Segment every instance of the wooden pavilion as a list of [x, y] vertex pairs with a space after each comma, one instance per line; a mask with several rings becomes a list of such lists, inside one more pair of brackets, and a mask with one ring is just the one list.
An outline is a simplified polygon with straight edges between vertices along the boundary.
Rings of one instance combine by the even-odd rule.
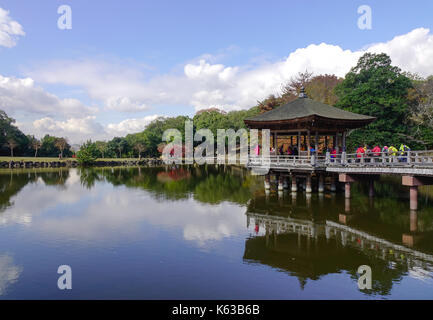
[[279, 149], [283, 147], [283, 154], [287, 154], [286, 152], [287, 148], [297, 146], [300, 155], [301, 154], [310, 156], [310, 147], [314, 147], [316, 155], [320, 153], [325, 152], [331, 147], [335, 147], [338, 153], [346, 150], [346, 136], [348, 131], [354, 129], [362, 127], [372, 122], [376, 118], [346, 111], [308, 98], [303, 87], [302, 87], [299, 97], [295, 100], [267, 112], [243, 120], [250, 129], [270, 129], [271, 133], [271, 140], [270, 144], [275, 150], [277, 155]]

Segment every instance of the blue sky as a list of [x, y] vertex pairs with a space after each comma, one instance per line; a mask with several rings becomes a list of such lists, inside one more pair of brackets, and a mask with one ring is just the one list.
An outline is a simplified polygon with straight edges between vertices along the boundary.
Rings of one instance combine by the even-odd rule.
[[[199, 109], [216, 106], [229, 110], [248, 108], [268, 94], [277, 92], [282, 83], [301, 70], [307, 68], [315, 73], [328, 72], [343, 76], [365, 50], [386, 51], [397, 65], [406, 70], [420, 73], [424, 76], [433, 72], [433, 56], [432, 23], [433, 1], [323, 1], [153, 1], [47, 0], [43, 1], [1, 0], [0, 8], [9, 12], [8, 17], [19, 24], [25, 34], [15, 35], [15, 46], [2, 46], [0, 36], [0, 74], [8, 84], [0, 88], [0, 106], [13, 116], [22, 130], [40, 135], [46, 132], [67, 135], [74, 142], [80, 142], [88, 135], [104, 138], [141, 130], [151, 120], [160, 115], [194, 114]], [[72, 12], [72, 30], [59, 30], [57, 8], [62, 4], [70, 5]], [[362, 5], [369, 5], [372, 10], [372, 30], [358, 29], [358, 8]], [[402, 37], [392, 42], [397, 35]]]

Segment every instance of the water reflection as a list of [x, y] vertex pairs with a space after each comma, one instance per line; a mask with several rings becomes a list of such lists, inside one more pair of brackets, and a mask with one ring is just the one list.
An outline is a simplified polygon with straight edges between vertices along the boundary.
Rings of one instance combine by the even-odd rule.
[[22, 272], [22, 267], [15, 265], [13, 259], [10, 255], [4, 254], [0, 256], [0, 296], [6, 293], [7, 288], [18, 280], [19, 277]]
[[[313, 207], [311, 196], [302, 195], [303, 202], [299, 201], [300, 194], [295, 198], [289, 199], [282, 204], [280, 196], [274, 201], [268, 197], [256, 196], [247, 207], [247, 227], [253, 225], [254, 234], [245, 242], [244, 260], [249, 263], [260, 263], [297, 277], [302, 290], [309, 280], [319, 280], [325, 275], [346, 272], [354, 280], [358, 278], [357, 270], [360, 265], [368, 265], [372, 267], [373, 281], [373, 289], [364, 291], [367, 294], [389, 295], [395, 283], [400, 283], [406, 275], [431, 283], [433, 276], [433, 248], [431, 244], [432, 234], [431, 228], [424, 227], [421, 233], [418, 223], [419, 216], [423, 216], [423, 221], [432, 216], [429, 209], [419, 213], [412, 211], [407, 215], [397, 212], [399, 218], [392, 221], [386, 216], [387, 212], [381, 212], [384, 208], [380, 201], [390, 204], [389, 199], [376, 199], [375, 206], [378, 210], [361, 204], [369, 200], [359, 192], [353, 202], [357, 203], [356, 210], [351, 210], [347, 199], [342, 199], [339, 203], [335, 201], [335, 195], [328, 195], [327, 203], [323, 204], [324, 199], [319, 196]], [[405, 233], [400, 224], [410, 224], [409, 233]], [[398, 204], [394, 204], [387, 209], [394, 209]], [[402, 223], [401, 219], [406, 219], [408, 223]], [[396, 241], [399, 237], [403, 241]]]
[[[75, 169], [67, 170], [41, 169], [0, 171], [0, 252], [21, 253], [21, 261], [29, 255], [27, 246], [44, 253], [46, 259], [57, 262], [58, 251], [51, 252], [49, 248], [72, 249], [70, 259], [81, 259], [74, 250], [82, 250], [90, 261], [96, 252], [107, 250], [110, 264], [117, 266], [118, 257], [113, 254], [115, 246], [131, 248], [124, 260], [130, 261], [129, 267], [152, 261], [159, 265], [162, 256], [173, 255], [191, 261], [191, 265], [211, 267], [217, 254], [225, 277], [229, 277], [234, 290], [244, 283], [243, 276], [256, 271], [255, 266], [261, 266], [260, 272], [273, 279], [276, 270], [284, 273], [287, 279], [297, 279], [300, 291], [308, 298], [311, 291], [309, 284], [313, 282], [330, 287], [322, 282], [330, 276], [337, 276], [338, 281], [349, 280], [358, 295], [356, 270], [363, 264], [371, 265], [373, 273], [373, 289], [362, 294], [373, 296], [392, 296], [395, 288], [399, 288], [410, 279], [427, 284], [421, 291], [421, 298], [433, 294], [433, 211], [428, 190], [423, 196], [424, 200], [418, 211], [409, 211], [406, 190], [397, 182], [384, 178], [383, 183], [375, 183], [375, 198], [368, 197], [368, 185], [357, 184], [352, 187], [352, 199], [346, 199], [340, 193], [309, 194], [284, 191], [264, 190], [262, 178], [251, 176], [242, 168], [219, 166], [185, 166], [179, 167]], [[19, 281], [23, 267], [15, 265], [10, 255], [0, 255], [0, 294]], [[165, 252], [159, 245], [175, 242], [175, 252]], [[242, 295], [233, 298], [248, 297], [254, 284], [249, 284]], [[196, 257], [196, 249], [207, 251], [208, 256]], [[118, 272], [108, 267], [110, 279]], [[196, 276], [184, 270], [186, 278]], [[211, 284], [215, 288], [221, 285], [215, 280]], [[166, 291], [160, 291], [160, 297], [166, 297]], [[285, 280], [278, 279], [270, 288]], [[286, 297], [288, 292], [281, 292], [279, 297]], [[349, 297], [360, 297], [351, 291]], [[173, 265], [171, 270], [176, 270], [179, 266]]]

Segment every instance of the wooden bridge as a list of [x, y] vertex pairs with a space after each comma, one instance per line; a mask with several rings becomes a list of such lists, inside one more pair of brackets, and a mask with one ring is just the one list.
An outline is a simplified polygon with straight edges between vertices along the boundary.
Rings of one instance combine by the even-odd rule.
[[325, 155], [307, 155], [291, 156], [285, 155], [255, 156], [250, 156], [247, 166], [250, 168], [259, 168], [268, 167], [272, 170], [283, 171], [288, 171], [300, 169], [315, 171], [318, 170], [323, 170], [328, 172], [389, 174], [411, 174], [418, 175], [433, 176], [433, 150], [431, 151], [407, 151], [402, 154], [399, 152], [392, 154], [382, 152], [369, 155], [350, 153], [342, 153], [331, 156], [329, 152]]
[[324, 182], [327, 177], [331, 179], [331, 191], [335, 191], [337, 180], [345, 185], [345, 197], [350, 199], [350, 184], [357, 181], [370, 181], [370, 196], [374, 195], [374, 181], [378, 180], [381, 175], [398, 175], [402, 177], [402, 184], [410, 188], [410, 207], [413, 211], [418, 209], [417, 195], [419, 186], [426, 185], [433, 185], [433, 150], [426, 151], [381, 152], [366, 154], [348, 153], [344, 152], [332, 155], [328, 151], [325, 155], [309, 154], [311, 155], [301, 154], [297, 156], [276, 155], [264, 156], [249, 156], [247, 164], [248, 168], [265, 175], [265, 189], [270, 189], [270, 176], [275, 175], [278, 182], [278, 191], [289, 187], [288, 179], [291, 178], [291, 192], [297, 192], [300, 182], [305, 184], [305, 191], [310, 194], [313, 190], [312, 179], [315, 178], [318, 186], [316, 190], [320, 192], [325, 191]]

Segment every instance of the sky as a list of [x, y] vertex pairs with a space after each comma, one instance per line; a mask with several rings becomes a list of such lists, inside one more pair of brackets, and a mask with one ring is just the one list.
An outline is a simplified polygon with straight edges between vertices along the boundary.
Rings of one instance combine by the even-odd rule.
[[[78, 144], [88, 139], [106, 139], [142, 131], [148, 123], [160, 116], [194, 115], [198, 110], [215, 107], [228, 111], [248, 109], [271, 94], [279, 94], [282, 85], [299, 72], [307, 70], [315, 75], [327, 73], [343, 77], [365, 52], [384, 52], [390, 55], [394, 65], [425, 77], [433, 74], [433, 0], [405, 1], [396, 0], [366, 1], [345, 0], [225, 1], [190, 0], [154, 1], [132, 0], [46, 0], [42, 1], [0, 0], [0, 108], [16, 120], [16, 125], [27, 134], [33, 134], [39, 137], [48, 134], [67, 137], [71, 143]], [[65, 11], [58, 11], [62, 5], [69, 6], [71, 19], [65, 19]], [[70, 20], [70, 28], [64, 28]]]

